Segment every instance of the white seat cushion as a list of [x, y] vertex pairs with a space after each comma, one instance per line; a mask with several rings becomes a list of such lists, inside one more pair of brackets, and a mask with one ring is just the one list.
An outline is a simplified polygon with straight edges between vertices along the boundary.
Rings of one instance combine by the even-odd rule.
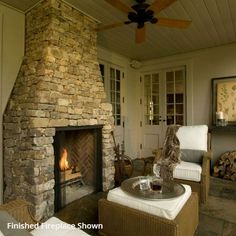
[[208, 126], [206, 125], [197, 125], [193, 126], [181, 126], [178, 130], [176, 134], [180, 142], [180, 149], [185, 149], [200, 150], [207, 151], [207, 144]]
[[149, 213], [150, 214], [172, 220], [176, 217], [186, 202], [189, 198], [191, 194], [191, 187], [187, 185], [183, 185], [185, 189], [185, 193], [182, 195], [176, 198], [163, 200], [147, 200], [135, 197], [132, 196], [125, 192], [119, 187], [109, 191], [107, 198], [107, 200], [126, 206], [134, 209]]
[[173, 177], [177, 179], [181, 179], [188, 180], [192, 181], [199, 182], [201, 181], [201, 177], [202, 169], [201, 165], [197, 163], [187, 162], [181, 161], [181, 163], [177, 165], [173, 173]]
[[30, 232], [33, 236], [87, 236], [90, 235], [86, 233], [78, 228], [72, 227], [72, 225], [66, 223], [55, 217], [52, 217], [38, 227]]

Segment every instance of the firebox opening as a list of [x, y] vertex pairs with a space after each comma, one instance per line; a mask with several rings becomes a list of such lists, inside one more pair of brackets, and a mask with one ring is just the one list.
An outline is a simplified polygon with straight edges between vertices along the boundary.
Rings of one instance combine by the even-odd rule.
[[101, 133], [102, 126], [84, 126], [82, 127], [78, 127], [60, 128], [56, 129], [56, 134], [54, 138], [54, 143], [55, 165], [54, 169], [55, 177], [55, 211], [57, 211], [73, 201], [78, 199], [86, 195], [102, 190], [102, 131]]

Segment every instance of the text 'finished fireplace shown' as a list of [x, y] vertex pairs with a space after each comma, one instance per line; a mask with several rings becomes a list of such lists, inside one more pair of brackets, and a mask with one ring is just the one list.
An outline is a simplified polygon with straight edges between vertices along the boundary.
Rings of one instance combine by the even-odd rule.
[[95, 126], [88, 126], [64, 128], [57, 128], [55, 137], [54, 138], [55, 166], [55, 212], [71, 202], [91, 193], [103, 190], [102, 189], [102, 126], [97, 125]]

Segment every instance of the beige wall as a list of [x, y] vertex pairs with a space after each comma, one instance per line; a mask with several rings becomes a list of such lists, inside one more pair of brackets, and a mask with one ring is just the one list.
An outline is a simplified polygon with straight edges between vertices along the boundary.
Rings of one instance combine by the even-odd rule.
[[193, 94], [194, 100], [193, 104], [194, 108], [194, 124], [205, 123], [203, 122], [210, 124], [212, 119], [212, 109], [211, 86], [211, 79], [213, 78], [231, 76], [236, 76], [236, 44], [232, 44], [227, 46], [209, 49], [210, 50], [203, 51], [194, 57], [193, 64], [193, 81], [194, 89]]
[[0, 119], [0, 168], [0, 202], [2, 202], [2, 193], [3, 185], [2, 166], [2, 116], [14, 83], [24, 54], [24, 14], [6, 6], [0, 3], [0, 83], [1, 87], [0, 98], [0, 108], [1, 112]]
[[[206, 123], [211, 124], [212, 120], [212, 112], [211, 79], [214, 78], [230, 76], [236, 76], [236, 44], [232, 44], [224, 47], [215, 48], [202, 53], [194, 59], [194, 92], [193, 96], [194, 100], [194, 116], [193, 114], [195, 124]], [[212, 166], [220, 155], [227, 151], [236, 150], [236, 133], [228, 132], [222, 133], [214, 133], [212, 136], [212, 141], [213, 157]]]
[[2, 43], [2, 74], [1, 72], [2, 78], [2, 97], [1, 110], [3, 114], [5, 108], [12, 88], [14, 83], [24, 55], [24, 31], [25, 19], [24, 14], [13, 9], [0, 4], [0, 11], [3, 17], [3, 28], [2, 26], [3, 35], [1, 45]]
[[[204, 124], [211, 125], [212, 115], [211, 81], [212, 78], [236, 75], [236, 44], [232, 44], [230, 45], [222, 46], [179, 55], [172, 56], [154, 60], [144, 61], [142, 63], [142, 67], [138, 70], [132, 69], [129, 65], [130, 59], [123, 57], [111, 52], [106, 52], [106, 50], [98, 50], [99, 58], [109, 61], [126, 68], [125, 99], [126, 103], [125, 106], [126, 126], [125, 130], [126, 154], [134, 158], [139, 157], [139, 149], [141, 130], [139, 126], [140, 116], [141, 114], [139, 101], [140, 95], [140, 89], [139, 77], [141, 72], [152, 71], [185, 65], [187, 70], [187, 124], [190, 125]], [[236, 135], [224, 133], [222, 134], [214, 134], [212, 140], [214, 159], [212, 163], [225, 151], [236, 149]]]
[[173, 67], [180, 65], [187, 65], [187, 73], [188, 93], [192, 101], [190, 102], [192, 103], [190, 108], [192, 114], [187, 115], [192, 115], [191, 119], [188, 119], [188, 124], [203, 124], [201, 123], [211, 124], [211, 114], [212, 110], [211, 103], [211, 80], [212, 78], [236, 75], [236, 43], [229, 45], [207, 49], [189, 53], [172, 56], [155, 60], [145, 61], [144, 65], [142, 70], [149, 70]]
[[[236, 76], [236, 43], [228, 45], [198, 51], [164, 58], [157, 60], [146, 61], [143, 69], [166, 68], [180, 64], [186, 63], [187, 67], [187, 83], [188, 87], [187, 91], [188, 95], [188, 111], [187, 112], [189, 125], [206, 124], [211, 125], [212, 119], [212, 93], [211, 82], [212, 78], [231, 76]], [[225, 151], [236, 150], [236, 134], [222, 133], [220, 134], [214, 134], [212, 138], [212, 144], [214, 159], [212, 163]], [[189, 102], [190, 100], [191, 106], [190, 106]]]

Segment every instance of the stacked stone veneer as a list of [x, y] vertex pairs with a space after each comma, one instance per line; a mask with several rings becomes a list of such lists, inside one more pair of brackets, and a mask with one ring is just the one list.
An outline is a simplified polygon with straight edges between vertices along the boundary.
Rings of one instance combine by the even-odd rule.
[[95, 22], [77, 10], [58, 0], [45, 0], [26, 13], [26, 33], [25, 58], [15, 83], [4, 117], [4, 178], [6, 186], [4, 196], [6, 201], [20, 197], [32, 203], [34, 216], [38, 219], [50, 217], [54, 212], [54, 158], [53, 139], [56, 127], [104, 124], [102, 133], [103, 139], [103, 189], [107, 190], [113, 186], [114, 172], [113, 160], [114, 156], [112, 138], [110, 134], [113, 128], [112, 105], [105, 102], [105, 93], [97, 59], [96, 34], [93, 30]]

